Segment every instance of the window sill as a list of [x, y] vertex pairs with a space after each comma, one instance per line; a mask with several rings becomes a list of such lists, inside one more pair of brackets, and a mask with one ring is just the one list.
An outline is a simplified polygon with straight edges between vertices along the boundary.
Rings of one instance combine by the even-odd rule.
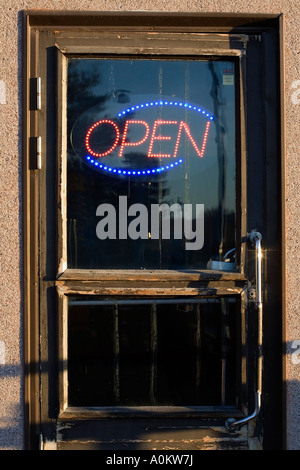
[[231, 417], [240, 418], [244, 416], [244, 414], [234, 406], [130, 406], [108, 407], [68, 407], [60, 413], [58, 419], [64, 420], [73, 419], [97, 419], [120, 418], [194, 418], [198, 417], [209, 418], [226, 418]]

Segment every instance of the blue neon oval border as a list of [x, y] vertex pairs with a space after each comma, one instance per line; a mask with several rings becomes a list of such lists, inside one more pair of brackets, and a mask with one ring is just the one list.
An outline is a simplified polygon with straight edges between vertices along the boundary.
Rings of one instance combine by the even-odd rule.
[[118, 113], [118, 117], [121, 117], [125, 115], [134, 111], [155, 106], [161, 106], [165, 105], [170, 106], [177, 106], [186, 108], [198, 112], [209, 119], [210, 121], [214, 120], [214, 116], [210, 113], [200, 107], [191, 104], [186, 102], [176, 100], [178, 101], [155, 100], [157, 101], [152, 101], [143, 103], [135, 106], [130, 107]]
[[157, 174], [177, 167], [183, 163], [182, 158], [172, 163], [153, 169], [126, 170], [119, 168], [114, 168], [107, 165], [102, 164], [96, 161], [95, 162], [95, 157], [88, 155], [85, 158], [88, 163], [96, 168], [101, 170], [110, 174], [129, 176], [145, 176], [153, 174]]

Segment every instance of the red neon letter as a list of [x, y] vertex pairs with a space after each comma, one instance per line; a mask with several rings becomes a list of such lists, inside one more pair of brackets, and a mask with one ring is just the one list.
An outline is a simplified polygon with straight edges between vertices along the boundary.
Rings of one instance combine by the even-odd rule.
[[[122, 157], [124, 148], [126, 146], [136, 146], [140, 145], [146, 141], [148, 137], [149, 133], [149, 126], [145, 121], [131, 120], [127, 120], [125, 124], [123, 136], [120, 151], [119, 156]], [[137, 142], [127, 142], [126, 144], [126, 140], [128, 129], [129, 124], [141, 124], [145, 126], [146, 128], [146, 132], [144, 138]]]
[[152, 151], [154, 140], [171, 140], [171, 136], [163, 136], [159, 135], [157, 136], [155, 135], [157, 127], [160, 125], [165, 124], [177, 124], [177, 121], [168, 121], [158, 120], [154, 122], [154, 124], [148, 152], [148, 157], [169, 157], [172, 155], [168, 154], [152, 154]]
[[174, 157], [178, 156], [177, 155], [181, 136], [181, 134], [183, 127], [192, 144], [195, 149], [197, 154], [199, 157], [203, 157], [205, 149], [208, 133], [209, 131], [210, 121], [207, 122], [204, 135], [201, 151], [199, 149], [196, 143], [191, 135], [190, 130], [188, 124], [182, 121], [180, 123], [176, 144], [175, 146]]
[[[118, 127], [117, 124], [110, 120], [100, 120], [91, 126], [86, 135], [85, 141], [87, 150], [92, 156], [97, 157], [101, 157], [106, 156], [114, 150], [118, 143], [120, 135], [120, 132]], [[110, 149], [102, 153], [97, 153], [93, 151], [90, 147], [89, 141], [91, 134], [95, 128], [103, 123], [112, 125], [115, 129], [116, 133], [116, 138], [114, 143]]]

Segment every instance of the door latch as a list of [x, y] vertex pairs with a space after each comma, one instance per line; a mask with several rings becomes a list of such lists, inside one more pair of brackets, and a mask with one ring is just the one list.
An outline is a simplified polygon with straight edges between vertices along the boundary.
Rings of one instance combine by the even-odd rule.
[[[262, 235], [258, 232], [252, 231], [249, 236], [250, 242], [255, 245], [256, 257], [256, 289], [253, 290], [251, 295], [255, 293], [254, 297], [255, 297], [257, 312], [257, 348], [258, 352], [257, 357], [257, 376], [256, 381], [255, 408], [253, 413], [240, 420], [236, 420], [235, 418], [229, 418], [225, 423], [226, 428], [230, 431], [233, 431], [253, 419], [256, 418], [260, 411], [261, 407], [262, 384], [263, 364], [263, 315], [262, 292], [262, 251], [261, 247]], [[248, 295], [249, 297], [249, 290]]]
[[253, 286], [249, 287], [248, 287], [247, 291], [247, 295], [249, 300], [255, 300], [256, 298], [256, 291], [255, 287], [251, 287]]

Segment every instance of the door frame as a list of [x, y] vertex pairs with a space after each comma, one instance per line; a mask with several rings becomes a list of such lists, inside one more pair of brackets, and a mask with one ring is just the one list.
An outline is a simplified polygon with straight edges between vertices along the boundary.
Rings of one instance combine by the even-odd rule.
[[[284, 120], [283, 81], [283, 15], [179, 14], [144, 13], [76, 12], [52, 12], [24, 11], [24, 89], [23, 137], [24, 250], [24, 313], [25, 405], [25, 427], [26, 448], [31, 449], [38, 448], [41, 431], [41, 423], [44, 419], [41, 404], [46, 398], [41, 390], [40, 369], [42, 358], [40, 338], [41, 325], [40, 320], [40, 296], [45, 294], [40, 284], [40, 263], [44, 254], [39, 251], [40, 224], [48, 221], [39, 221], [39, 170], [35, 159], [39, 151], [37, 137], [38, 119], [46, 122], [46, 114], [41, 110], [37, 119], [37, 97], [40, 87], [36, 80], [38, 67], [37, 51], [40, 31], [47, 29], [50, 31], [59, 26], [68, 29], [91, 27], [103, 29], [117, 30], [121, 27], [129, 31], [135, 30], [188, 32], [250, 34], [264, 35], [265, 48], [274, 47], [274, 41], [278, 52], [278, 60], [271, 56], [269, 64], [265, 64], [265, 84], [268, 84], [267, 94], [279, 94], [276, 109], [268, 109], [268, 96], [266, 96], [265, 111], [271, 119], [270, 126], [266, 129], [268, 169], [266, 176], [271, 185], [276, 181], [275, 196], [278, 204], [274, 204], [273, 194], [267, 195], [266, 203], [269, 217], [274, 216], [274, 225], [281, 227], [281, 233], [267, 233], [268, 243], [276, 253], [276, 260], [266, 265], [266, 273], [276, 268], [277, 272], [275, 283], [282, 291], [276, 296], [272, 295], [275, 288], [271, 286], [271, 295], [268, 301], [270, 311], [274, 311], [276, 315], [265, 321], [265, 333], [275, 341], [269, 340], [268, 353], [265, 366], [267, 389], [266, 393], [265, 410], [267, 421], [264, 426], [266, 430], [265, 448], [279, 448], [284, 447], [283, 423], [280, 418], [284, 413], [282, 395], [283, 373], [281, 366], [282, 333], [284, 322], [285, 298], [285, 222]], [[48, 427], [50, 437], [55, 411], [55, 405], [52, 416], [42, 425]], [[46, 380], [51, 384], [57, 371], [49, 370]], [[279, 131], [279, 136], [276, 141], [272, 133], [275, 126]], [[275, 79], [269, 76], [274, 70], [278, 71]], [[266, 410], [280, 410], [280, 417], [271, 411]], [[47, 370], [47, 363], [41, 369]], [[276, 386], [272, 385], [276, 377]]]

